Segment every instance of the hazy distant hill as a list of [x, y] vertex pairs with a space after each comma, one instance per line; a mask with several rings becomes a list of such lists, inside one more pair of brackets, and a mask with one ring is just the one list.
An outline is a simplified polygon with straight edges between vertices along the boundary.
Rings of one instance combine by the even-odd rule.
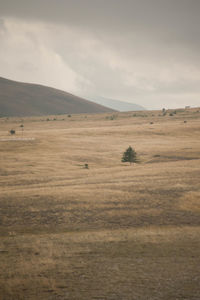
[[0, 77], [0, 116], [31, 116], [55, 114], [61, 114], [68, 113], [66, 114], [81, 113], [101, 113], [114, 111], [111, 109], [103, 106], [68, 93], [60, 90], [40, 85], [18, 82], [10, 80]]
[[146, 110], [145, 108], [137, 104], [129, 103], [130, 102], [125, 102], [118, 100], [111, 99], [102, 97], [95, 97], [93, 101], [99, 104], [104, 105], [112, 109], [123, 112], [124, 111], [131, 111]]

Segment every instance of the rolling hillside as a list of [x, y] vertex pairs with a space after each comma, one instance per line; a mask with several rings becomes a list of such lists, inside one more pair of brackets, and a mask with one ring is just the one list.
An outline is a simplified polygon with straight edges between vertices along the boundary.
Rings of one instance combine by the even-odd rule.
[[[0, 119], [0, 282], [0, 300], [168, 300], [200, 300], [200, 294], [200, 170], [200, 108], [188, 108], [167, 111], [165, 115], [160, 111], [115, 113], [115, 120], [107, 118], [108, 114], [74, 115], [70, 118], [61, 116], [47, 122], [46, 116], [25, 118], [23, 136], [20, 126], [22, 122], [21, 118]], [[130, 146], [134, 147], [139, 159], [138, 165], [121, 162], [123, 153]], [[16, 130], [15, 136], [11, 136], [8, 131], [12, 128]]]
[[109, 108], [103, 106], [84, 99], [63, 91], [56, 89], [40, 85], [34, 84], [23, 83], [10, 80], [0, 77], [0, 117], [9, 116], [17, 116], [21, 117], [26, 116], [34, 116], [45, 115], [58, 114], [91, 113], [99, 113], [112, 112], [113, 110]]

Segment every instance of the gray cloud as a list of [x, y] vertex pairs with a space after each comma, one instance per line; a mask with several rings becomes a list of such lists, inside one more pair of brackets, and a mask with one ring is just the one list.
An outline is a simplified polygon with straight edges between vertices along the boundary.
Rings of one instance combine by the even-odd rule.
[[116, 34], [120, 31], [124, 32], [125, 29], [130, 32], [135, 31], [151, 32], [154, 36], [165, 37], [170, 39], [177, 38], [186, 40], [191, 38], [191, 34], [196, 36], [197, 41], [196, 33], [199, 33], [199, 27], [200, 23], [199, 18], [200, 4], [199, 0], [139, 0], [108, 0], [83, 0], [75, 0], [71, 1], [63, 0], [55, 1], [57, 0], [21, 0], [15, 1], [11, 0], [3, 1], [0, 1], [0, 14], [3, 16], [10, 16], [17, 17], [29, 20], [34, 19], [52, 22], [59, 22], [74, 26], [86, 27], [90, 30], [96, 30], [102, 32], [114, 31]]
[[69, 1], [41, 0], [22, 0], [14, 1], [0, 1], [0, 29], [1, 39], [0, 58], [1, 76], [51, 85], [85, 96], [100, 95], [107, 97], [136, 102], [150, 108], [163, 107], [165, 102], [169, 106], [200, 105], [200, 86], [199, 82], [200, 74], [200, 42], [199, 38], [200, 30], [200, 0], [123, 0], [78, 0]]
[[0, 18], [0, 35], [2, 35], [6, 33], [6, 28], [4, 22], [4, 20]]

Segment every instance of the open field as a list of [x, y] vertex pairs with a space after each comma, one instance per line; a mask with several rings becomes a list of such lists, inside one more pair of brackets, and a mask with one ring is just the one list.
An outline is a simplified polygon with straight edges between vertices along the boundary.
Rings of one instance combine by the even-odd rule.
[[[5, 300], [39, 299], [100, 300], [172, 300], [179, 299], [200, 300], [200, 109], [176, 110], [176, 114], [163, 116], [161, 111], [153, 111], [90, 115], [68, 115], [28, 118], [23, 118], [24, 132], [20, 127], [22, 120], [17, 118], [0, 118], [0, 299]], [[136, 149], [141, 163], [131, 165], [121, 162], [122, 154], [129, 145]], [[16, 129], [16, 135], [11, 137], [8, 133], [10, 129]], [[89, 169], [83, 168], [87, 162]]]

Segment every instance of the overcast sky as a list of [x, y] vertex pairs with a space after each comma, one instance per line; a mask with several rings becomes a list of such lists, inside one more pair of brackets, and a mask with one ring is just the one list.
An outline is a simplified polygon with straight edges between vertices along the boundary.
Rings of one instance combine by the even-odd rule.
[[140, 104], [149, 109], [183, 107], [187, 105], [200, 106], [200, 0], [45, 0], [0, 0], [0, 76], [15, 80], [42, 84], [65, 90], [74, 94], [91, 99], [100, 96]]

